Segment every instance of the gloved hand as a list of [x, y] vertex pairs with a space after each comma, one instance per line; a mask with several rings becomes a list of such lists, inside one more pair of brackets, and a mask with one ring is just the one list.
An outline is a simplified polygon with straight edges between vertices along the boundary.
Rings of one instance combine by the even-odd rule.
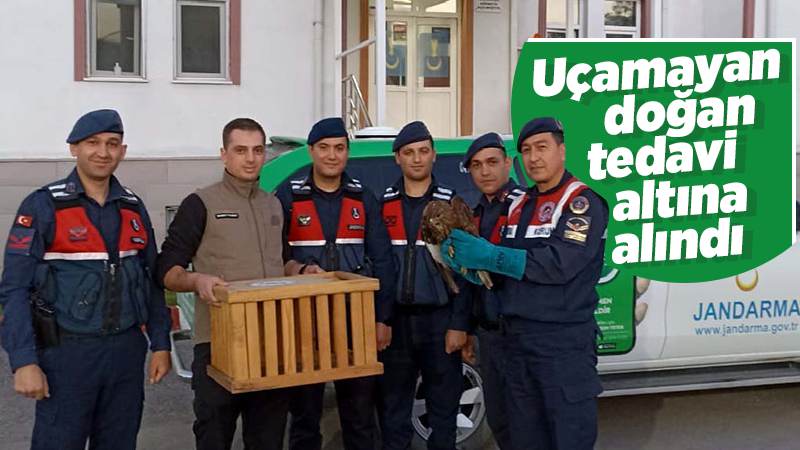
[[441, 245], [441, 253], [444, 260], [453, 270], [458, 271], [463, 267], [470, 269], [485, 270], [509, 276], [516, 279], [522, 279], [526, 260], [526, 254], [525, 250], [494, 245], [484, 239], [470, 234], [460, 229], [455, 229]]

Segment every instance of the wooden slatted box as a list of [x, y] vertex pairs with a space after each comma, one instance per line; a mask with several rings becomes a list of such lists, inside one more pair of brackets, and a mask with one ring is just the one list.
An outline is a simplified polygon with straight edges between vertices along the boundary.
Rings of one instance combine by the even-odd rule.
[[379, 280], [343, 272], [329, 272], [320, 274], [231, 282], [228, 286], [215, 288], [215, 296], [222, 302], [220, 306], [211, 308], [211, 364], [207, 369], [210, 376], [231, 392], [236, 393], [316, 383], [334, 380], [381, 374], [384, 368], [377, 360], [374, 302], [374, 293], [379, 287]]

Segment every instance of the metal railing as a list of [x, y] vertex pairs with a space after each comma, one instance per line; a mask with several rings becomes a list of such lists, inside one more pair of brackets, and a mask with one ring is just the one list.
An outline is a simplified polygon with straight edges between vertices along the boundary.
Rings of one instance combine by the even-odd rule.
[[352, 138], [355, 132], [363, 128], [373, 126], [367, 106], [360, 90], [357, 78], [354, 74], [350, 74], [342, 80], [342, 103], [342, 113], [344, 122], [350, 136]]

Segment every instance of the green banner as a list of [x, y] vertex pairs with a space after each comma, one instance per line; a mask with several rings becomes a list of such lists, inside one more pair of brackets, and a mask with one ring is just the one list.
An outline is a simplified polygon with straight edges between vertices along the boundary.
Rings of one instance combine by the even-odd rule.
[[794, 242], [795, 172], [795, 78], [794, 41], [788, 40], [586, 40], [542, 39], [527, 42], [521, 52], [514, 79], [511, 107], [515, 134], [533, 117], [552, 116], [563, 122], [568, 169], [608, 201], [610, 215], [606, 246], [606, 264], [649, 279], [676, 282], [706, 281], [743, 273], [777, 256]]

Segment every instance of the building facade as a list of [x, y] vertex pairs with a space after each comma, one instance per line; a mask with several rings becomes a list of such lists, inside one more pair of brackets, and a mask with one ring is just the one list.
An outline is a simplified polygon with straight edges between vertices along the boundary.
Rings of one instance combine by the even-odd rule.
[[[7, 230], [25, 193], [68, 172], [73, 166], [64, 140], [75, 119], [87, 110], [110, 107], [120, 111], [125, 122], [128, 159], [120, 166], [119, 177], [142, 196], [151, 211], [159, 242], [163, 239], [169, 209], [196, 188], [220, 179], [221, 165], [218, 160], [222, 126], [233, 117], [251, 117], [263, 123], [269, 135], [304, 136], [312, 123], [323, 116], [346, 115], [356, 127], [370, 123], [398, 127], [415, 118], [427, 121], [436, 136], [476, 135], [491, 130], [510, 133], [510, 92], [517, 56], [523, 43], [532, 35], [551, 37], [797, 37], [800, 32], [792, 20], [800, 14], [800, 3], [792, 0], [146, 0], [60, 0], [45, 3], [26, 0], [6, 0], [0, 22], [0, 60], [4, 61], [0, 84], [0, 229]], [[377, 34], [375, 23], [384, 23], [385, 39]], [[376, 60], [383, 62], [383, 73], [376, 76]], [[385, 14], [376, 14], [376, 4], [385, 6]], [[351, 109], [362, 100], [365, 112]], [[384, 41], [383, 52], [376, 52], [377, 42]]]

